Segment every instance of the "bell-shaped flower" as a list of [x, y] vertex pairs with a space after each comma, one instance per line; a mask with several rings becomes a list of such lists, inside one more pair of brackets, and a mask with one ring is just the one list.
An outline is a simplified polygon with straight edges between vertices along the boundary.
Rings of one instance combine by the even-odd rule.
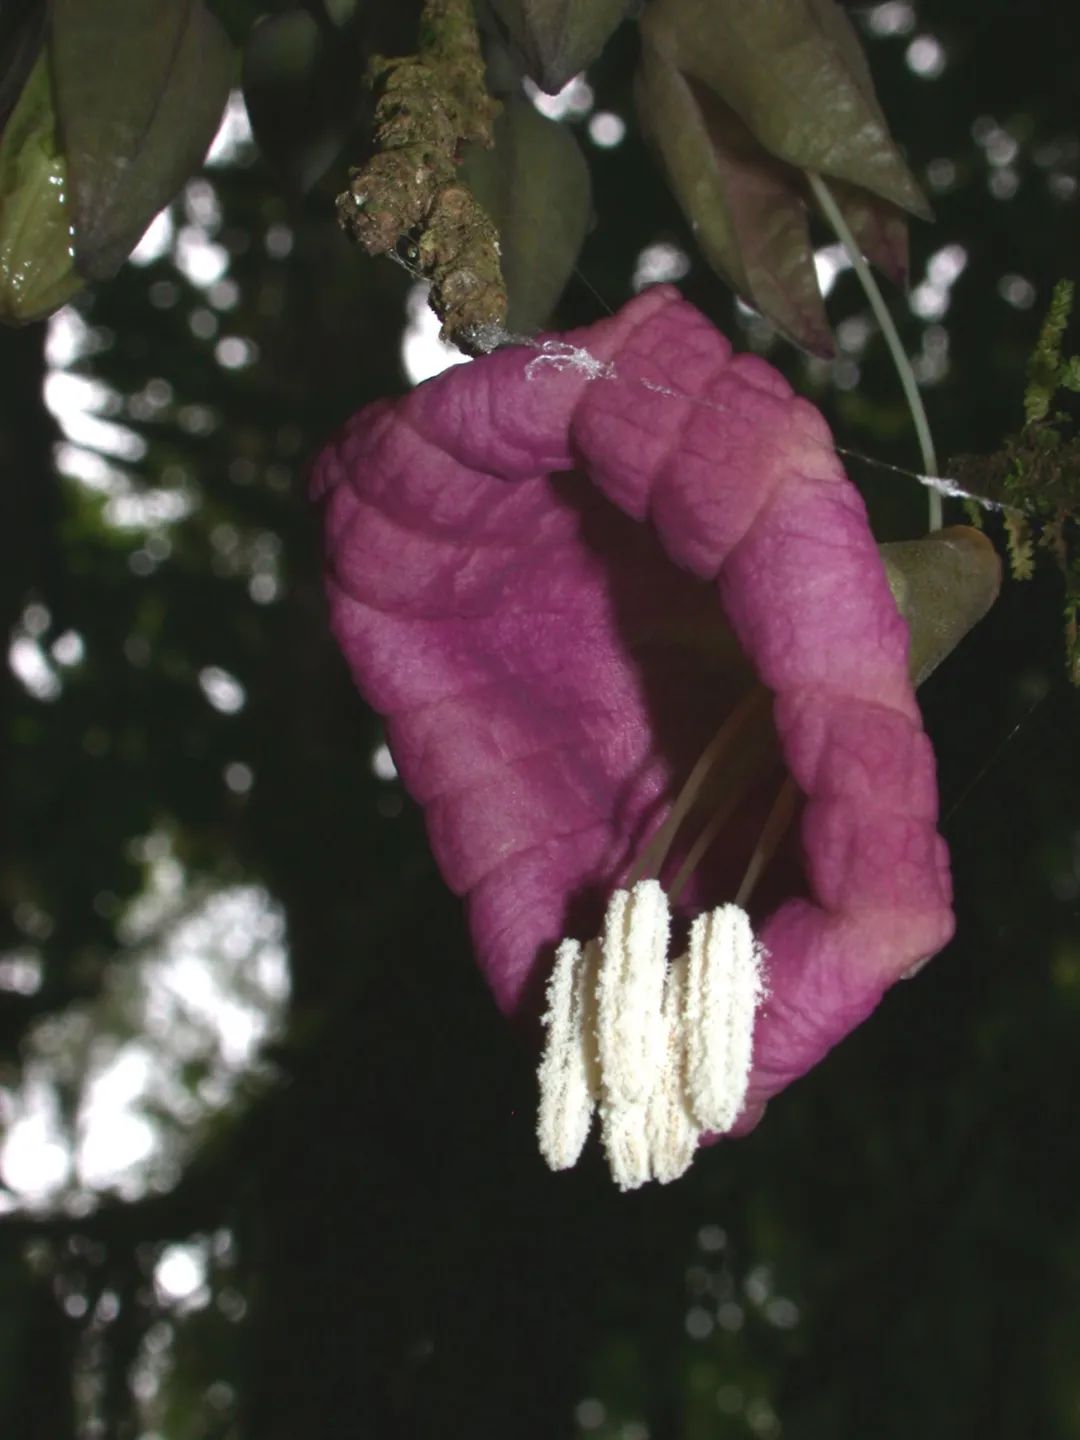
[[[447, 883], [466, 900], [476, 957], [504, 1013], [546, 1026], [539, 1133], [544, 1156], [558, 1169], [576, 1160], [595, 1109], [614, 1178], [626, 1187], [684, 1170], [700, 1135], [751, 1129], [769, 1098], [814, 1065], [874, 1008], [887, 988], [938, 950], [953, 932], [947, 852], [936, 830], [936, 772], [908, 673], [908, 635], [859, 497], [838, 463], [823, 417], [760, 358], [736, 355], [714, 326], [669, 288], [657, 286], [591, 329], [499, 351], [358, 413], [318, 461], [314, 480], [325, 507], [331, 621], [363, 695], [385, 717], [389, 743], [407, 788], [424, 810], [433, 850]], [[998, 569], [980, 553], [986, 608]]]

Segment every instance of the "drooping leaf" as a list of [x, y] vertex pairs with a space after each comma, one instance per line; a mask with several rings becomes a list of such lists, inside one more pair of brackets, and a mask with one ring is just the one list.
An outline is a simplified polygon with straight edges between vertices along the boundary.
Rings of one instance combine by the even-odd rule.
[[0, 10], [0, 127], [2, 127], [18, 99], [29, 74], [39, 54], [45, 31], [46, 11], [44, 0], [6, 0]]
[[681, 71], [698, 79], [726, 101], [768, 151], [792, 165], [856, 184], [925, 219], [931, 215], [925, 197], [891, 138], [858, 41], [845, 13], [831, 0], [693, 0], [657, 0], [646, 14], [652, 41]]
[[862, 253], [896, 285], [906, 286], [909, 270], [909, 247], [907, 217], [899, 207], [859, 187], [835, 179], [829, 182], [833, 196]]
[[914, 541], [890, 542], [879, 547], [894, 598], [910, 629], [909, 667], [913, 684], [921, 684], [989, 610], [1000, 590], [1002, 567], [999, 554], [983, 533], [966, 525], [940, 530]]
[[543, 89], [554, 94], [599, 55], [607, 41], [630, 9], [631, 0], [488, 0], [530, 77]]
[[46, 316], [67, 301], [84, 282], [74, 271], [70, 249], [66, 164], [56, 145], [55, 120], [47, 59], [42, 53], [31, 73], [0, 140], [0, 318], [9, 323], [22, 323]]
[[529, 101], [509, 100], [494, 126], [494, 149], [470, 146], [463, 161], [463, 175], [499, 231], [503, 275], [509, 296], [508, 326], [514, 334], [531, 334], [543, 325], [558, 299], [573, 269], [587, 230], [590, 214], [590, 184], [587, 164], [570, 129], [539, 114]]
[[643, 46], [637, 91], [642, 124], [657, 148], [671, 184], [708, 261], [745, 300], [802, 347], [823, 356], [834, 350], [815, 273], [808, 221], [811, 194], [807, 174], [824, 175], [860, 250], [899, 284], [907, 279], [907, 211], [928, 216], [926, 201], [890, 136], [857, 35], [834, 0], [756, 0], [750, 7], [733, 0], [654, 0], [642, 19]]
[[638, 80], [638, 107], [644, 129], [656, 145], [675, 195], [689, 219], [706, 260], [745, 300], [806, 350], [827, 357], [834, 351], [815, 271], [806, 208], [795, 173], [764, 151], [737, 115], [713, 93], [687, 78], [645, 40]]
[[69, 169], [76, 269], [88, 278], [107, 278], [116, 272], [152, 218], [200, 163], [213, 137], [234, 75], [234, 52], [221, 25], [200, 0], [62, 0], [55, 0], [51, 14], [51, 50], [60, 134]]
[[309, 11], [296, 8], [262, 19], [252, 29], [244, 51], [242, 78], [244, 96], [255, 137], [268, 163], [299, 191], [306, 191], [327, 171], [354, 122], [366, 91], [357, 79], [361, 64], [355, 37], [318, 22]]

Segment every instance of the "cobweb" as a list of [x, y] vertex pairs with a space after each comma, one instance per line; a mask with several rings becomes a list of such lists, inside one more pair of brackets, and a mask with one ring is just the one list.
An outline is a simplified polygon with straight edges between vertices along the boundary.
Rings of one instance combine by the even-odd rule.
[[[520, 348], [535, 352], [525, 363], [525, 377], [532, 380], [545, 369], [576, 370], [589, 380], [630, 385], [718, 413], [726, 413], [727, 407], [670, 386], [641, 378], [622, 376], [614, 362], [601, 360], [585, 347], [557, 339], [526, 336], [513, 333], [498, 325], [490, 324], [471, 332], [470, 338], [476, 350], [486, 354], [505, 348]], [[983, 496], [972, 493], [947, 476], [934, 476], [875, 458], [833, 442], [837, 453], [859, 462], [912, 480], [946, 498], [970, 501], [987, 511], [1002, 511], [1008, 508]]]

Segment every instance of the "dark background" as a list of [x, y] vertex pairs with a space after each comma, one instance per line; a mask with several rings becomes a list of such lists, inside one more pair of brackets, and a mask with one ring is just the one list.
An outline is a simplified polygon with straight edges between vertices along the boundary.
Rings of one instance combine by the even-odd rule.
[[[35, 682], [3, 668], [0, 917], [0, 1181], [0, 1433], [8, 1440], [291, 1440], [348, 1437], [749, 1437], [834, 1440], [1080, 1436], [1080, 1208], [1076, 1198], [1077, 1028], [1080, 1023], [1080, 701], [1063, 679], [1059, 579], [1047, 565], [1032, 584], [1007, 583], [997, 609], [921, 693], [940, 763], [944, 832], [953, 851], [959, 929], [955, 942], [811, 1075], [777, 1101], [753, 1136], [705, 1152], [678, 1184], [620, 1196], [592, 1148], [577, 1172], [550, 1176], [533, 1141], [534, 1061], [499, 1019], [472, 965], [458, 903], [442, 887], [412, 803], [372, 769], [380, 725], [355, 695], [325, 629], [317, 520], [305, 500], [305, 462], [352, 408], [405, 385], [399, 357], [408, 275], [387, 261], [366, 262], [336, 233], [328, 203], [347, 161], [307, 200], [289, 198], [249, 145], [204, 182], [177, 199], [174, 217], [224, 249], [235, 296], [187, 280], [168, 251], [77, 302], [86, 352], [67, 367], [108, 387], [92, 404], [146, 443], [141, 459], [106, 458], [122, 479], [72, 479], [60, 421], [44, 404], [46, 327], [0, 333], [0, 599], [4, 629], [46, 668]], [[944, 246], [963, 246], [965, 264], [936, 319], [893, 300], [910, 353], [928, 355], [926, 401], [941, 455], [993, 449], [1021, 422], [1024, 366], [1055, 279], [1077, 275], [1080, 27], [1069, 4], [922, 3], [906, 34], [872, 34], [877, 6], [857, 10], [885, 109], [919, 176], [930, 174], [937, 223], [913, 228], [913, 288]], [[624, 302], [641, 248], [665, 239], [693, 256], [682, 289], [741, 343], [767, 344], [699, 261], [635, 129], [630, 92], [635, 35], [626, 25], [590, 74], [597, 104], [629, 122], [622, 145], [598, 149], [578, 126], [593, 172], [596, 222], [554, 323], [583, 323]], [[179, 932], [220, 894], [246, 895], [288, 947], [289, 1004], [249, 980], [245, 937], [191, 936], [270, 1032], [258, 1063], [225, 1067], [212, 1022], [154, 1029], [147, 977]], [[843, 445], [901, 466], [919, 464], [898, 388], [878, 336], [855, 325], [857, 351], [830, 371], [774, 340], [767, 354], [824, 407]], [[153, 1149], [109, 1183], [63, 1168], [85, 1130], [94, 1078], [132, 1043], [151, 1059], [137, 1098]], [[882, 538], [919, 533], [926, 502], [915, 482], [853, 462]], [[56, 1184], [21, 1189], [12, 1137], [35, 1103], [50, 1113]], [[199, 687], [206, 666], [238, 677], [245, 703], [223, 714]], [[922, 33], [945, 47], [944, 72], [920, 78], [904, 57]], [[867, 311], [849, 271], [828, 298], [834, 324]], [[136, 925], [131, 905], [168, 872], [171, 901]], [[223, 336], [254, 343], [245, 367], [220, 364]], [[84, 652], [66, 663], [49, 648], [73, 630]], [[113, 502], [125, 484], [143, 508]]]

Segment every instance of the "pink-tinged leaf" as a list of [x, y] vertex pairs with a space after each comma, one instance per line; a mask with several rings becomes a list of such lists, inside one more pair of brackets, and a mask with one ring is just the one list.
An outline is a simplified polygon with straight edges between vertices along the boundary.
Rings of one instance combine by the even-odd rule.
[[908, 223], [905, 213], [893, 204], [845, 182], [833, 181], [830, 186], [833, 196], [862, 254], [897, 286], [906, 287], [909, 271]]
[[888, 132], [861, 46], [847, 18], [832, 0], [691, 0], [654, 0], [641, 19], [642, 55], [636, 94], [642, 125], [656, 147], [673, 190], [709, 263], [753, 306], [794, 341], [817, 355], [832, 355], [832, 343], [815, 272], [807, 216], [808, 174], [824, 175], [861, 251], [897, 283], [906, 284], [908, 260], [906, 210], [928, 218], [929, 206]]
[[797, 171], [773, 158], [762, 148], [733, 110], [712, 92], [681, 73], [645, 39], [636, 95], [643, 128], [657, 149], [675, 195], [691, 221], [697, 241], [707, 261], [743, 299], [802, 348], [828, 358], [834, 349], [814, 264], [803, 185]]
[[876, 97], [862, 50], [846, 15], [830, 0], [674, 0], [655, 0], [644, 21], [652, 40], [680, 70], [705, 84], [735, 110], [767, 151], [794, 166], [855, 184], [919, 216], [929, 217], [927, 202], [893, 141]]

